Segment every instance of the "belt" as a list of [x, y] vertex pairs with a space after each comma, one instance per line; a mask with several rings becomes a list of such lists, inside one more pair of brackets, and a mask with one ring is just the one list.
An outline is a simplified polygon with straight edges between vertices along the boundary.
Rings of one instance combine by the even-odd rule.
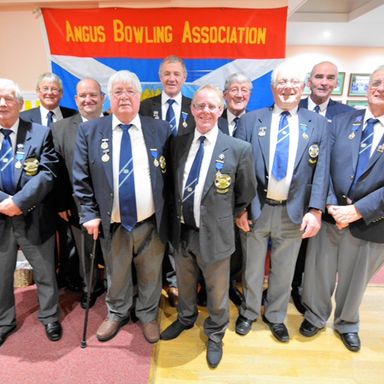
[[[143, 224], [147, 222], [153, 221], [155, 217], [155, 214], [154, 214], [149, 217], [141, 221], [136, 223], [133, 229], [135, 229], [142, 225]], [[110, 230], [111, 233], [114, 233], [118, 226], [122, 225], [121, 224], [120, 222], [113, 222], [115, 223], [111, 223]]]
[[265, 203], [271, 206], [282, 206], [286, 205], [287, 201], [288, 200], [275, 200], [267, 198], [265, 199]]

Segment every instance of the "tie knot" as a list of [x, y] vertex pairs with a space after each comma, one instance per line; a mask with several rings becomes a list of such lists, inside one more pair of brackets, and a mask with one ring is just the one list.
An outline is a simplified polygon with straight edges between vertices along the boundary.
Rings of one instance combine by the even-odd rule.
[[378, 121], [379, 123], [379, 120], [374, 118], [370, 118], [367, 120], [367, 124], [373, 125], [377, 123]]
[[291, 114], [290, 113], [289, 111], [284, 111], [282, 112], [281, 113], [281, 117], [287, 117]]
[[233, 122], [236, 126], [239, 120], [239, 117], [235, 117], [233, 120]]
[[1, 128], [0, 130], [1, 132], [6, 138], [10, 136], [13, 131], [11, 129], [7, 129]]
[[319, 113], [320, 113], [320, 106], [318, 105], [316, 105], [314, 109], [314, 112]]
[[120, 124], [120, 128], [121, 128], [123, 132], [128, 132], [128, 131], [132, 126], [132, 124]]
[[48, 118], [52, 118], [55, 114], [53, 111], [49, 111], [47, 115]]
[[198, 139], [200, 143], [203, 143], [205, 141], [206, 137], [204, 136], [200, 136]]
[[169, 105], [170, 106], [172, 106], [175, 102], [175, 100], [173, 99], [168, 99], [167, 102]]

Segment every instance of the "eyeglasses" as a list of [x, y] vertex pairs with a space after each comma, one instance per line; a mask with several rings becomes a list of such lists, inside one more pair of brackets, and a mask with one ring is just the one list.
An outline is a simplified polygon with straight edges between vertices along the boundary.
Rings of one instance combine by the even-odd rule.
[[303, 82], [299, 80], [295, 79], [289, 79], [291, 80], [286, 79], [282, 79], [277, 82], [277, 87], [281, 88], [285, 88], [289, 86], [293, 88], [298, 88], [302, 86], [303, 84]]
[[239, 93], [244, 94], [246, 95], [250, 93], [250, 90], [247, 88], [230, 88], [228, 91], [231, 95], [235, 95]]
[[218, 107], [218, 106], [211, 104], [193, 104], [194, 108], [200, 111], [202, 111], [208, 108], [208, 110], [212, 112], [216, 110]]
[[134, 96], [139, 92], [137, 91], [132, 89], [128, 89], [124, 90], [122, 89], [118, 89], [114, 91], [112, 93], [115, 98], [120, 98], [127, 94], [128, 97], [132, 97]]
[[39, 88], [39, 91], [43, 93], [47, 93], [58, 94], [61, 92], [61, 89], [56, 88], [52, 87], [41, 87], [43, 88]]
[[383, 85], [384, 85], [384, 80], [373, 80], [370, 85], [371, 88], [378, 88]]
[[3, 100], [4, 100], [5, 104], [10, 104], [16, 101], [16, 97], [10, 95], [6, 95], [4, 96], [0, 95], [0, 101]]

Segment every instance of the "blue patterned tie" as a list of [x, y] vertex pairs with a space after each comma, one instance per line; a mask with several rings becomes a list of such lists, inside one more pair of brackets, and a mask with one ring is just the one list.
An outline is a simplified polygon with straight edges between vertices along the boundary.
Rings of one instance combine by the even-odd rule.
[[315, 112], [319, 114], [320, 112], [320, 106], [318, 105], [316, 105], [314, 109], [314, 113]]
[[184, 223], [192, 227], [196, 227], [194, 215], [194, 194], [197, 183], [198, 184], [201, 166], [204, 155], [204, 140], [207, 138], [204, 136], [200, 136], [198, 140], [200, 141], [199, 147], [189, 173], [187, 181], [183, 192], [182, 211], [183, 215]]
[[281, 113], [279, 124], [277, 140], [274, 159], [272, 169], [272, 175], [279, 181], [286, 177], [287, 172], [289, 149], [289, 129], [288, 118], [289, 112], [285, 111]]
[[363, 131], [361, 137], [359, 156], [354, 181], [355, 184], [367, 168], [369, 162], [371, 149], [373, 140], [374, 132], [374, 125], [380, 120], [371, 118], [367, 120], [367, 124], [366, 127]]
[[2, 128], [0, 130], [4, 137], [1, 148], [0, 153], [1, 178], [3, 187], [3, 191], [11, 195], [15, 194], [14, 177], [14, 168], [13, 163], [14, 157], [11, 139], [10, 135], [13, 131], [10, 129], [6, 129]]
[[51, 127], [53, 123], [53, 119], [54, 113], [53, 111], [49, 111], [47, 115], [47, 126], [50, 127]]
[[135, 192], [134, 174], [132, 152], [130, 136], [128, 130], [131, 128], [132, 124], [127, 125], [121, 124], [120, 126], [123, 132], [120, 151], [119, 176], [119, 199], [121, 223], [126, 230], [132, 231], [137, 221], [137, 212]]
[[167, 103], [169, 104], [168, 109], [166, 115], [166, 121], [168, 121], [171, 127], [171, 132], [172, 136], [176, 136], [177, 135], [176, 120], [175, 114], [174, 112], [173, 105], [175, 102], [176, 101], [172, 99], [168, 99]]

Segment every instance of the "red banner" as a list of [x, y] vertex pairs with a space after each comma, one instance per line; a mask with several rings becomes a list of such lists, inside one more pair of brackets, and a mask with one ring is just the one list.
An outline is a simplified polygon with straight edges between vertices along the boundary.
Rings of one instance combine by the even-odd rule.
[[271, 9], [194, 8], [129, 9], [125, 8], [89, 9], [42, 9], [49, 42], [51, 54], [85, 57], [104, 57], [159, 58], [175, 53], [184, 58], [224, 58], [229, 59], [242, 58], [257, 59], [285, 57], [285, 46], [287, 7]]

